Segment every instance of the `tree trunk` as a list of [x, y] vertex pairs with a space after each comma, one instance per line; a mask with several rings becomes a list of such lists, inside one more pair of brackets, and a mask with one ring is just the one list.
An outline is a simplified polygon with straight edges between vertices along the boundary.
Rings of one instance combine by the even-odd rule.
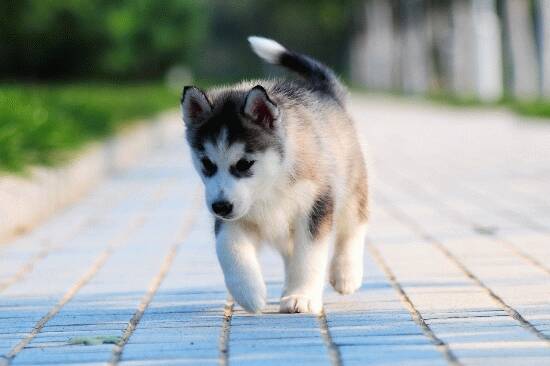
[[371, 85], [378, 89], [385, 90], [390, 90], [392, 87], [392, 62], [393, 54], [392, 50], [393, 34], [393, 21], [391, 3], [386, 0], [370, 0], [368, 4], [366, 18], [367, 16], [367, 34], [368, 38], [367, 45], [367, 56], [368, 60], [367, 69], [368, 79]]
[[365, 15], [366, 23], [365, 30], [356, 39], [353, 46], [353, 51], [352, 74], [356, 80], [370, 88], [378, 90], [391, 90], [392, 88], [393, 30], [393, 20], [391, 2], [384, 0], [370, 0], [365, 2]]
[[504, 0], [506, 22], [512, 65], [512, 91], [514, 96], [519, 99], [531, 99], [536, 98], [539, 94], [539, 90], [538, 67], [533, 26], [530, 11], [530, 2], [525, 0]]
[[453, 0], [451, 5], [452, 21], [452, 42], [451, 67], [451, 80], [452, 90], [455, 95], [462, 97], [468, 97], [473, 96], [476, 92], [476, 69], [475, 65], [476, 59], [476, 49], [474, 39], [474, 27], [472, 14], [473, 10], [471, 0]]
[[366, 35], [364, 30], [357, 34], [351, 43], [350, 56], [350, 68], [351, 80], [352, 84], [363, 86], [369, 86], [367, 81], [366, 70], [367, 59], [366, 58]]
[[541, 36], [542, 50], [541, 54], [542, 64], [542, 93], [545, 98], [550, 98], [550, 0], [539, 0], [539, 6], [541, 21]]
[[486, 101], [497, 101], [502, 97], [503, 85], [502, 53], [500, 28], [499, 19], [496, 12], [496, 5], [495, 0], [473, 0], [472, 16], [475, 28], [476, 70], [476, 93], [479, 99]]
[[402, 80], [403, 90], [407, 93], [426, 93], [429, 89], [431, 70], [430, 46], [428, 40], [426, 16], [426, 5], [424, 0], [401, 0], [402, 20], [402, 51], [401, 60]]
[[449, 20], [450, 14], [450, 10], [448, 4], [444, 2], [432, 2], [429, 11], [430, 42], [433, 46], [433, 80], [435, 89], [439, 91], [445, 91], [451, 89], [451, 79], [452, 71], [450, 62], [452, 51], [452, 28]]

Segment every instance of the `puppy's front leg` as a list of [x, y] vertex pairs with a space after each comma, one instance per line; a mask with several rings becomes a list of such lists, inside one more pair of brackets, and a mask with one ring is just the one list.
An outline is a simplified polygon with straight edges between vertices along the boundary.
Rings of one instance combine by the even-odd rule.
[[328, 255], [329, 239], [330, 235], [326, 234], [321, 237], [311, 238], [310, 233], [305, 230], [297, 236], [294, 245], [294, 250], [288, 261], [287, 272], [286, 276], [287, 280], [286, 289], [281, 299], [280, 306], [280, 312], [289, 313], [321, 313], [323, 305], [322, 299]]
[[223, 270], [226, 286], [232, 296], [237, 303], [243, 307], [246, 311], [256, 313], [261, 311], [265, 304], [266, 298], [266, 287], [263, 280], [256, 252], [257, 250], [253, 236], [246, 232], [237, 225], [229, 222], [217, 223], [218, 231], [216, 238], [216, 246], [218, 259]]

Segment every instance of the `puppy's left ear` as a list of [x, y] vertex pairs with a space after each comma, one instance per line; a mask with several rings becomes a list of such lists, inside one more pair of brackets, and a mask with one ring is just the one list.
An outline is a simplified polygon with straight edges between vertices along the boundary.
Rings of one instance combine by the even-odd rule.
[[276, 104], [269, 98], [265, 89], [261, 86], [257, 85], [248, 92], [243, 106], [242, 113], [253, 122], [267, 129], [271, 130], [275, 127], [275, 122], [279, 116], [279, 110]]
[[187, 86], [183, 89], [181, 101], [184, 122], [188, 126], [193, 126], [204, 122], [211, 112], [212, 108], [211, 104], [206, 95], [202, 90], [194, 86]]

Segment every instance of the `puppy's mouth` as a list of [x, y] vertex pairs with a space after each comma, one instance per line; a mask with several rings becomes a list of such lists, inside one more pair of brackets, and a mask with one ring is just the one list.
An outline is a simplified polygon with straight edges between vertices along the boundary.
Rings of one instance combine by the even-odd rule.
[[244, 215], [238, 215], [232, 214], [225, 216], [214, 214], [215, 217], [223, 221], [229, 222], [234, 221], [236, 221], [242, 217]]
[[233, 212], [227, 215], [220, 215], [212, 212], [212, 213], [216, 218], [221, 220], [227, 222], [237, 221], [238, 220], [244, 216], [246, 212], [242, 213], [235, 213]]

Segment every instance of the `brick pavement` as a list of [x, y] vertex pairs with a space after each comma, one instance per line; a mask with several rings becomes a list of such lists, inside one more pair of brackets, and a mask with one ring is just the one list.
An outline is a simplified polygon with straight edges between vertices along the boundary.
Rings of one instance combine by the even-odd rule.
[[277, 301], [282, 282], [282, 262], [271, 252], [263, 254], [270, 303], [263, 315], [249, 315], [228, 300], [214, 250], [211, 218], [204, 212], [199, 182], [191, 168], [182, 137], [159, 149], [137, 166], [102, 183], [94, 192], [36, 229], [0, 247], [0, 365], [76, 364], [167, 365], [366, 365], [439, 365], [444, 364], [485, 365], [550, 364], [550, 123], [526, 121], [504, 111], [488, 109], [456, 109], [424, 102], [354, 95], [351, 106], [370, 161], [372, 216], [367, 243], [364, 285], [355, 295], [342, 297], [327, 288], [323, 316], [277, 314]]

